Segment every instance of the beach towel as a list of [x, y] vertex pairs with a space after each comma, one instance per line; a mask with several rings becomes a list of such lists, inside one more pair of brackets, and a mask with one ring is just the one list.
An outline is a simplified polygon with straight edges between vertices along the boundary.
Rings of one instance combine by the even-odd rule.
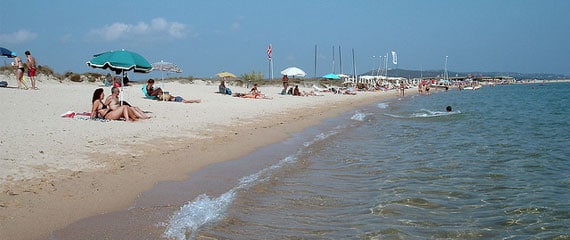
[[158, 97], [154, 96], [149, 95], [149, 93], [147, 91], [146, 86], [148, 85], [144, 84], [143, 83], [142, 89], [141, 89], [145, 96], [145, 98], [151, 99], [155, 99]]
[[88, 112], [79, 112], [69, 111], [61, 115], [62, 118], [66, 118], [81, 119], [86, 120], [90, 119], [90, 113]]

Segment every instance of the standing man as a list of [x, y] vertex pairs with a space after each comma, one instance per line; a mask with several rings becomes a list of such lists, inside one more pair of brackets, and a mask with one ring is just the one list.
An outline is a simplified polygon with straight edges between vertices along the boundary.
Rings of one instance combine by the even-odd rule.
[[37, 64], [35, 58], [31, 55], [30, 51], [26, 51], [25, 54], [27, 58], [26, 65], [27, 65], [32, 86], [32, 90], [37, 90], [36, 83], [35, 79], [36, 73]]

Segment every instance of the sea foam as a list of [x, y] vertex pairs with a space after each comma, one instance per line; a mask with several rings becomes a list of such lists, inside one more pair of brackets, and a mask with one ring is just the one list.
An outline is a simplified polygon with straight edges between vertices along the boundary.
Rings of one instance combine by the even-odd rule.
[[329, 131], [331, 132], [318, 134], [310, 141], [305, 142], [300, 150], [296, 154], [286, 157], [277, 163], [254, 174], [247, 176], [241, 178], [238, 185], [216, 198], [212, 198], [205, 194], [200, 195], [180, 208], [176, 213], [172, 215], [166, 225], [167, 227], [162, 237], [173, 238], [180, 240], [189, 239], [195, 239], [195, 235], [198, 229], [203, 226], [217, 221], [223, 219], [228, 208], [233, 202], [236, 196], [239, 191], [246, 190], [259, 183], [267, 180], [272, 176], [272, 172], [288, 164], [296, 162], [297, 155], [301, 153], [303, 149], [315, 143], [323, 140], [337, 133], [337, 131]]

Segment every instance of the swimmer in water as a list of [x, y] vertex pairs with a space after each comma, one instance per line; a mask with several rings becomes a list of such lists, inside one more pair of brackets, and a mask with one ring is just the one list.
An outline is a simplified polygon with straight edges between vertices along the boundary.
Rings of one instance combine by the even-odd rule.
[[447, 112], [451, 112], [452, 111], [452, 107], [451, 106], [447, 106], [446, 108]]

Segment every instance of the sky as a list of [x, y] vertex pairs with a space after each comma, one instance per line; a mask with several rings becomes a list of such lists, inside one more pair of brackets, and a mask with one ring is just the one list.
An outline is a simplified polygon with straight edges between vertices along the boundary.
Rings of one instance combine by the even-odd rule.
[[[86, 63], [97, 53], [123, 49], [139, 53], [151, 63], [161, 61], [173, 62], [182, 68], [183, 73], [162, 73], [174, 77], [213, 77], [221, 71], [228, 71], [238, 75], [255, 72], [262, 73], [266, 78], [271, 75], [266, 49], [272, 44], [273, 75], [280, 79], [280, 71], [291, 66], [299, 67], [307, 73], [307, 77], [321, 76], [330, 73], [360, 74], [379, 67], [388, 53], [389, 59], [388, 67], [419, 70], [443, 70], [447, 58], [447, 71], [470, 72], [505, 72], [570, 74], [570, 19], [568, 15], [570, 1], [562, 0], [296, 0], [279, 1], [269, 0], [148, 1], [144, 0], [105, 0], [91, 1], [53, 0], [49, 1], [33, 0], [28, 1], [4, 1], [0, 13], [0, 46], [16, 52], [21, 56], [28, 49], [36, 58], [39, 65], [47, 65], [60, 74], [70, 71], [78, 73], [106, 71], [88, 67]], [[134, 79], [161, 76], [160, 71], [147, 74], [135, 75]], [[397, 65], [392, 62], [392, 51], [397, 53]], [[10, 59], [0, 57], [1, 64], [9, 64]]]

